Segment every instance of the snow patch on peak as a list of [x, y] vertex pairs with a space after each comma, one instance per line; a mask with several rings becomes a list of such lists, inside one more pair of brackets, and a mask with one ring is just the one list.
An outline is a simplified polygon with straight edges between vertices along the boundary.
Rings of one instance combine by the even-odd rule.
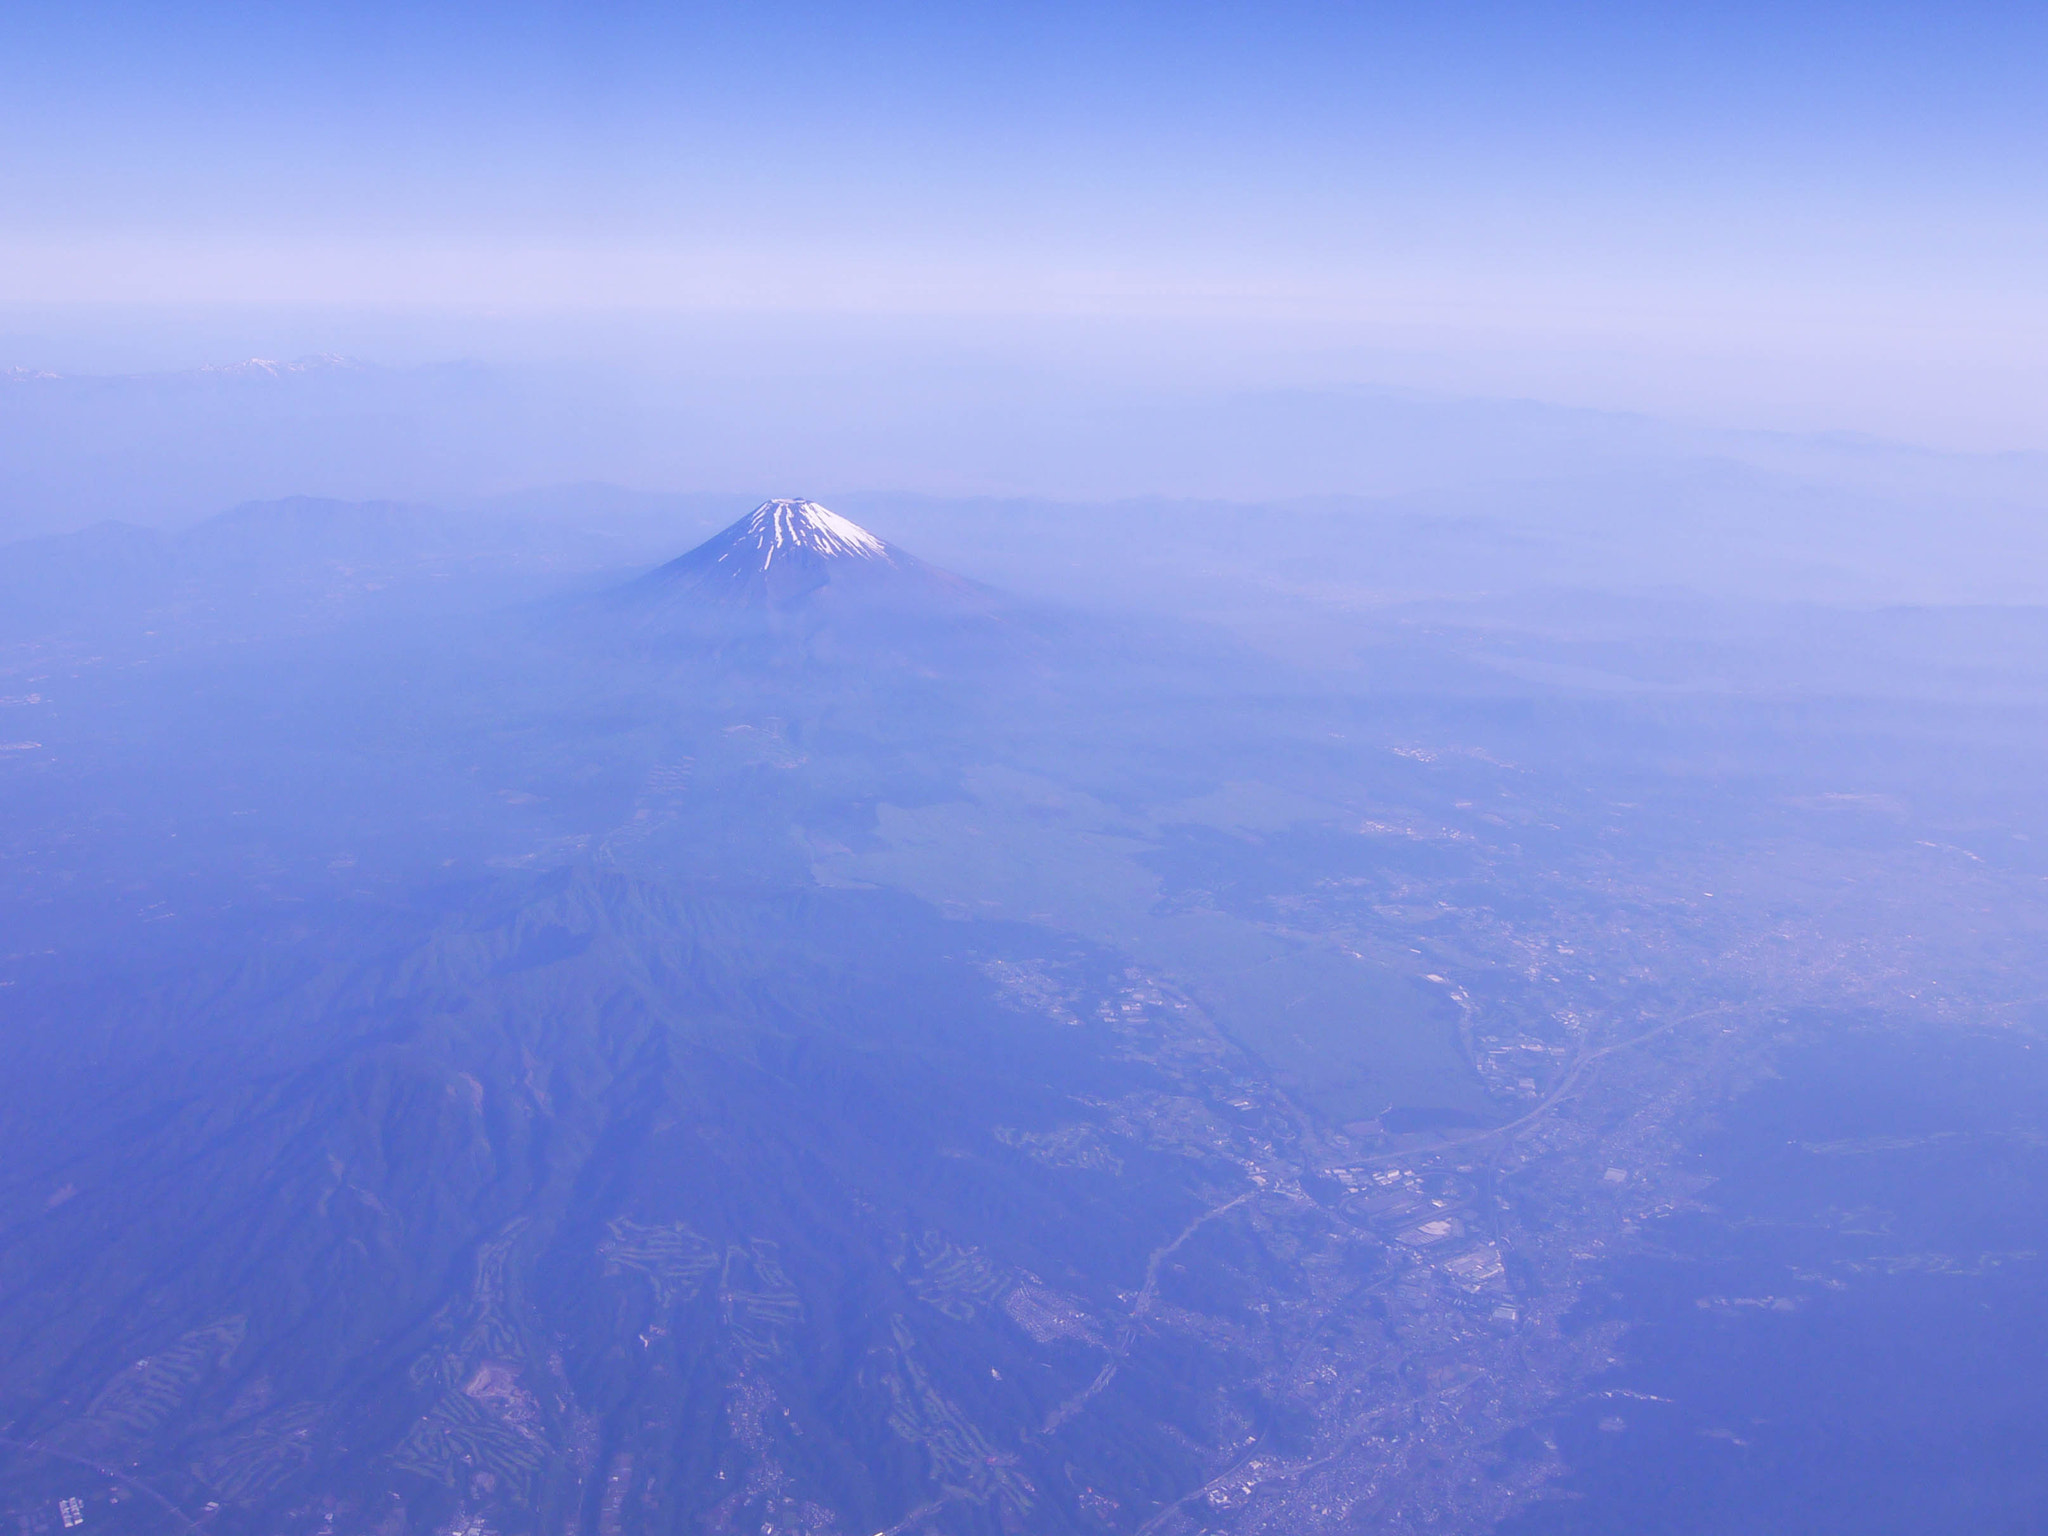
[[772, 564], [778, 552], [806, 551], [832, 557], [889, 560], [889, 549], [880, 539], [846, 518], [817, 503], [800, 499], [775, 499], [763, 503], [734, 532], [731, 549], [721, 559], [738, 554], [759, 553], [763, 569]]

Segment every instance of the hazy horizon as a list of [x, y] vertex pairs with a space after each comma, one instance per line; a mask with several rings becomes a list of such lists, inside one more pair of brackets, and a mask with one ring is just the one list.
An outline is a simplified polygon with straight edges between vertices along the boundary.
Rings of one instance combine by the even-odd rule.
[[2045, 238], [2041, 102], [2028, 65], [2046, 41], [2042, 17], [2007, 6], [1739, 6], [1651, 15], [1629, 7], [1457, 5], [1409, 15], [1336, 6], [1058, 8], [936, 17], [920, 6], [608, 7], [602, 17], [556, 4], [298, 9], [90, 4], [25, 15], [0, 72], [14, 106], [11, 148], [0, 165], [0, 365], [124, 372], [336, 351], [392, 366], [441, 360], [653, 366], [678, 338], [787, 358], [803, 340], [887, 376], [908, 364], [1109, 374], [1157, 386], [1193, 378], [1408, 388], [1664, 415], [1730, 429], [1865, 432], [1943, 448], [2048, 449], [2048, 318], [2036, 276]]

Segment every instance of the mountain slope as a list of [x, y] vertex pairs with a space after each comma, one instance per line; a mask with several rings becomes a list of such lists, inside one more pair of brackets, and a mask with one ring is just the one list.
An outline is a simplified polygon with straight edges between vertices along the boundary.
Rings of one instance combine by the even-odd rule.
[[[0, 1489], [19, 1502], [72, 1494], [79, 1464], [112, 1466], [178, 1508], [223, 1503], [216, 1529], [241, 1534], [300, 1524], [330, 1488], [355, 1530], [403, 1509], [418, 1530], [772, 1530], [851, 1536], [944, 1504], [949, 1532], [1093, 1530], [1075, 1490], [1132, 1476], [1184, 1488], [1204, 1471], [1186, 1444], [1218, 1410], [1215, 1370], [1120, 1343], [1115, 1321], [1153, 1253], [1222, 1199], [1239, 1169], [1208, 1146], [1120, 1143], [1081, 1095], [1170, 1094], [1179, 1079], [1133, 1054], [1112, 957], [1006, 924], [959, 925], [880, 892], [685, 898], [620, 876], [578, 872], [475, 894], [413, 950], [365, 965], [307, 969], [293, 986], [230, 968], [215, 984], [303, 1036], [297, 1047], [165, 1092], [157, 1075], [122, 1075], [123, 1135], [49, 1125], [51, 1168], [16, 1169], [0, 1195]], [[95, 1501], [94, 1524], [139, 1533], [152, 1527]], [[204, 1015], [164, 1021], [226, 1047]], [[1218, 1083], [1248, 1065], [1211, 1041]], [[1107, 1363], [1121, 1378], [1114, 1400], [1088, 1392]], [[611, 1490], [635, 1495], [624, 1523]]]

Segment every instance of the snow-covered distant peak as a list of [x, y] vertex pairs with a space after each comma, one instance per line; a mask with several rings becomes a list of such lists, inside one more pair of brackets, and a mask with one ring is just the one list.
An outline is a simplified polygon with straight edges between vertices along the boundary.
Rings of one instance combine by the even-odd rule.
[[816, 502], [795, 497], [769, 500], [686, 553], [622, 590], [629, 603], [650, 604], [655, 624], [675, 622], [687, 627], [718, 611], [762, 610], [779, 622], [798, 612], [850, 614], [854, 612], [961, 616], [985, 611], [988, 603], [968, 582], [924, 563]]
[[280, 377], [289, 374], [341, 371], [359, 371], [365, 366], [340, 354], [324, 353], [300, 358], [289, 362], [255, 357], [232, 363], [202, 365], [196, 372], [215, 375]]
[[829, 557], [888, 561], [890, 552], [881, 540], [848, 519], [815, 502], [799, 499], [768, 500], [729, 532], [720, 562], [751, 562], [756, 555], [763, 570], [772, 565], [779, 556], [804, 551]]

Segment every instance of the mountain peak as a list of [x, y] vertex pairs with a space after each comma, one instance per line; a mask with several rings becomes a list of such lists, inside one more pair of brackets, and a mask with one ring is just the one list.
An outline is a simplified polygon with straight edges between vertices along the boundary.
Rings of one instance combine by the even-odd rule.
[[803, 611], [807, 626], [832, 613], [958, 613], [987, 607], [974, 585], [928, 565], [817, 502], [797, 497], [768, 500], [695, 548], [628, 587], [621, 595], [658, 628], [695, 627], [716, 612], [762, 611], [778, 626]]
[[765, 501], [748, 516], [726, 529], [710, 543], [723, 546], [716, 556], [719, 563], [768, 570], [780, 555], [785, 561], [801, 552], [823, 557], [891, 561], [891, 552], [882, 540], [850, 520], [811, 500], [784, 498]]

